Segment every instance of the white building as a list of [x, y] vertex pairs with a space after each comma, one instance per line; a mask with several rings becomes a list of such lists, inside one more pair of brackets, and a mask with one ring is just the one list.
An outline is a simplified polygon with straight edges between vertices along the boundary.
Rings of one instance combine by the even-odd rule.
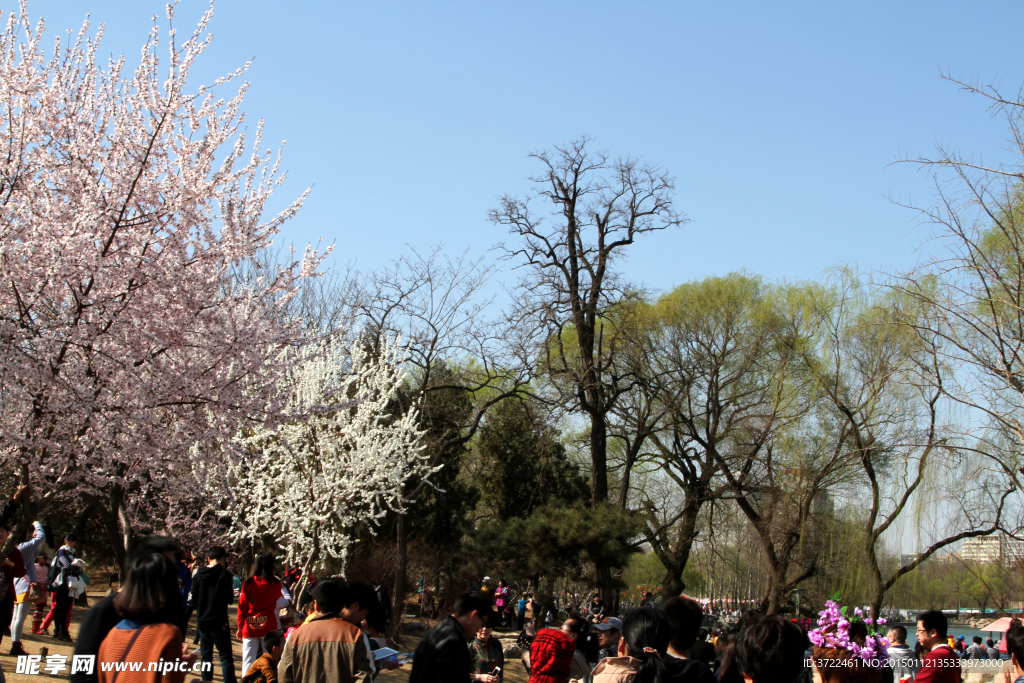
[[966, 562], [972, 562], [980, 564], [992, 564], [996, 563], [1009, 564], [1024, 561], [1024, 542], [1002, 534], [970, 538], [963, 541], [959, 554], [961, 559]]

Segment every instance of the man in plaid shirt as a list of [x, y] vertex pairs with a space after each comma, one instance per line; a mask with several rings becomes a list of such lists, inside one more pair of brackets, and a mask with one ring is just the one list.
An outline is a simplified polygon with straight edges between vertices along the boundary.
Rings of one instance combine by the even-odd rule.
[[561, 630], [549, 628], [540, 630], [530, 646], [530, 676], [529, 683], [567, 683], [576, 647], [575, 637]]

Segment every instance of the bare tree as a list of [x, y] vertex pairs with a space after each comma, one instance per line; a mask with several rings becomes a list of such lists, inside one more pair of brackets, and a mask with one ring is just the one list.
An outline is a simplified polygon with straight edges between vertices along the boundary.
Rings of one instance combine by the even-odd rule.
[[532, 344], [540, 356], [543, 369], [553, 380], [558, 402], [587, 416], [590, 423], [590, 451], [593, 507], [608, 500], [607, 416], [623, 393], [634, 385], [627, 369], [618, 367], [615, 328], [609, 324], [609, 313], [626, 291], [617, 269], [626, 249], [640, 235], [682, 225], [686, 220], [673, 206], [674, 179], [660, 169], [630, 158], [611, 160], [605, 153], [588, 151], [589, 138], [585, 136], [575, 141], [531, 156], [542, 163], [542, 173], [530, 179], [537, 185], [526, 199], [502, 196], [499, 207], [489, 212], [492, 222], [507, 227], [517, 241], [503, 246], [506, 255], [528, 271], [521, 280], [515, 315], [517, 328], [533, 332]]
[[[444, 255], [439, 247], [423, 255], [416, 252], [363, 279], [354, 306], [368, 341], [375, 344], [397, 335], [408, 347], [409, 385], [399, 396], [402, 407], [415, 406], [422, 417], [431, 415], [441, 396], [455, 394], [464, 397], [469, 409], [445, 418], [453, 420], [428, 443], [435, 464], [445, 461], [447, 454], [468, 442], [477, 431], [489, 409], [502, 400], [521, 393], [531, 378], [532, 365], [524, 355], [517, 331], [488, 316], [492, 301], [484, 291], [493, 270], [480, 260], [471, 260], [464, 254], [455, 258]], [[397, 566], [394, 591], [395, 606], [401, 606], [405, 595], [408, 560], [408, 514], [416, 514], [415, 501], [406, 513], [397, 514]], [[414, 502], [431, 484], [424, 479], [402, 494]], [[393, 627], [400, 623], [400, 610], [396, 609]]]

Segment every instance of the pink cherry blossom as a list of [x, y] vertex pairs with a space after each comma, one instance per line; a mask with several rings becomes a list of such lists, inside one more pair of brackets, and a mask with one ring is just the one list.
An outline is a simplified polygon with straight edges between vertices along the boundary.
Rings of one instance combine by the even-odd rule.
[[43, 50], [44, 22], [32, 26], [24, 0], [0, 36], [0, 259], [0, 426], [6, 465], [26, 464], [44, 505], [58, 499], [93, 500], [102, 516], [122, 516], [122, 527], [137, 515], [180, 515], [183, 507], [173, 502], [203, 494], [191, 473], [197, 459], [217, 451], [195, 445], [228, 442], [245, 423], [275, 423], [283, 400], [276, 384], [285, 372], [282, 350], [294, 345], [301, 329], [284, 311], [302, 276], [314, 275], [322, 256], [310, 249], [299, 259], [271, 269], [257, 267], [258, 257], [300, 207], [305, 194], [272, 217], [264, 218], [266, 203], [282, 180], [280, 155], [261, 148], [262, 122], [249, 130], [241, 110], [246, 83], [224, 99], [217, 92], [242, 76], [242, 68], [208, 87], [186, 88], [191, 67], [210, 42], [211, 7], [185, 42], [153, 25], [135, 71], [128, 71], [124, 56], [99, 63], [102, 28], [91, 34], [88, 21], [66, 40], [58, 37], [49, 56]]

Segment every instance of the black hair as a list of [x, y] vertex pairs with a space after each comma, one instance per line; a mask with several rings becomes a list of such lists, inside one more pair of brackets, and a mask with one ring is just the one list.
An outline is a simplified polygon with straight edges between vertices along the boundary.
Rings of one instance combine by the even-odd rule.
[[461, 616], [476, 610], [489, 625], [492, 612], [490, 599], [482, 593], [477, 591], [461, 593], [456, 599], [453, 610], [455, 616]]
[[982, 642], [982, 638], [979, 636], [974, 636], [973, 638], [973, 642], [977, 644], [981, 644]]
[[344, 584], [339, 580], [331, 578], [317, 582], [310, 592], [322, 613], [340, 613], [345, 605], [347, 592]]
[[223, 558], [227, 556], [226, 550], [222, 547], [217, 545], [212, 545], [208, 550], [206, 554], [207, 559], [215, 561]]
[[709, 634], [708, 628], [702, 627], [698, 631], [697, 636], [697, 640], [702, 641], [706, 641]]
[[281, 631], [275, 630], [267, 632], [263, 638], [263, 643], [264, 649], [268, 652], [274, 648], [284, 644], [284, 637]]
[[988, 638], [987, 640], [986, 638], [986, 643], [987, 647], [991, 648], [994, 647], [994, 643], [992, 639]]
[[894, 625], [889, 628], [889, 630], [895, 632], [896, 636], [896, 640], [900, 642], [905, 643], [907, 638], [907, 632], [906, 628], [900, 625]]
[[77, 535], [72, 532], [65, 535], [65, 543], [70, 542], [77, 542]]
[[378, 602], [376, 605], [372, 607], [366, 617], [366, 621], [369, 627], [374, 631], [381, 634], [386, 634], [388, 617], [386, 610]]
[[133, 557], [155, 554], [162, 554], [170, 552], [176, 555], [181, 552], [181, 548], [177, 541], [170, 537], [159, 535], [145, 535], [137, 538], [133, 540], [126, 559], [125, 569], [126, 573]]
[[925, 631], [936, 630], [938, 637], [947, 638], [948, 623], [947, 618], [940, 610], [928, 610], [918, 615], [917, 621], [922, 624]]
[[662, 659], [667, 651], [672, 632], [672, 628], [668, 621], [658, 610], [651, 608], [636, 608], [628, 611], [623, 617], [622, 635], [629, 656], [641, 661], [642, 665], [634, 680], [638, 683], [670, 683], [671, 674]]
[[348, 607], [357, 601], [362, 609], [368, 609], [372, 611], [380, 606], [379, 600], [373, 588], [365, 583], [358, 582], [348, 583], [345, 600], [343, 606]]
[[177, 577], [177, 568], [167, 557], [160, 553], [152, 553], [145, 555], [137, 555], [130, 562], [125, 578], [124, 586], [114, 599], [113, 604], [118, 614], [123, 618], [149, 623], [177, 623], [182, 606]]
[[745, 683], [745, 680], [740, 672], [736, 658], [736, 639], [737, 637], [735, 633], [728, 633], [719, 637], [719, 642], [722, 646], [721, 655], [721, 662], [718, 674], [718, 683]]
[[673, 649], [680, 653], [686, 652], [694, 643], [703, 621], [703, 613], [700, 605], [691, 599], [680, 597], [671, 597], [661, 605], [661, 610], [671, 627], [672, 635], [669, 643]]
[[810, 642], [803, 630], [795, 623], [776, 615], [763, 617], [740, 632], [736, 641], [736, 660], [741, 673], [750, 677], [756, 683], [789, 683], [797, 678], [804, 669], [804, 656]]
[[256, 556], [255, 560], [252, 566], [252, 578], [260, 578], [266, 581], [270, 581], [276, 579], [274, 572], [275, 568], [275, 559], [273, 554], [269, 552], [262, 552]]

